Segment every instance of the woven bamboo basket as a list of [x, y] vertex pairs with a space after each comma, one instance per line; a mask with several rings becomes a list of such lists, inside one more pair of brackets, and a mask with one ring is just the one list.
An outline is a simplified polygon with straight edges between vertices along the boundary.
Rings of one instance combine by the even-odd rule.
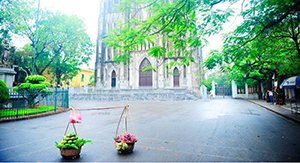
[[134, 148], [135, 143], [125, 143], [128, 145], [128, 149], [125, 151], [123, 152], [126, 153], [132, 153], [132, 152]]
[[74, 159], [80, 157], [81, 147], [78, 149], [60, 149], [61, 156], [66, 159]]

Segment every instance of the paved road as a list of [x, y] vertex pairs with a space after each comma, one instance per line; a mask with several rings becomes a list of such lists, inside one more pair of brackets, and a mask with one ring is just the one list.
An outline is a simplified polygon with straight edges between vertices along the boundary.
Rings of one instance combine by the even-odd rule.
[[[130, 106], [129, 127], [130, 131], [136, 134], [138, 139], [134, 153], [126, 156], [122, 155], [118, 155], [114, 148], [113, 139], [118, 118], [122, 109], [82, 111], [83, 117], [83, 123], [79, 125], [80, 135], [85, 138], [93, 140], [93, 143], [85, 145], [82, 150], [81, 158], [76, 161], [300, 161], [300, 125], [287, 120], [250, 102], [244, 100], [222, 99], [209, 100], [211, 101], [173, 102], [129, 102]], [[54, 146], [54, 141], [61, 139], [69, 113], [62, 113], [62, 114], [39, 118], [35, 119], [4, 123], [0, 123], [0, 161], [66, 161], [60, 158], [59, 151]], [[120, 102], [116, 103], [110, 102], [76, 102], [72, 101], [72, 106], [84, 109], [95, 107], [100, 107], [122, 105], [126, 103]]]

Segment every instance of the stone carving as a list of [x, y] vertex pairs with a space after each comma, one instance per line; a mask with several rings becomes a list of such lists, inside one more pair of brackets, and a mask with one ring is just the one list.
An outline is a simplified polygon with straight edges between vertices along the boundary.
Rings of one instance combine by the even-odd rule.
[[1, 58], [1, 63], [5, 65], [9, 64], [8, 63], [9, 57], [9, 48], [10, 50], [9, 40], [8, 39], [4, 39], [2, 43], [3, 45], [3, 52]]

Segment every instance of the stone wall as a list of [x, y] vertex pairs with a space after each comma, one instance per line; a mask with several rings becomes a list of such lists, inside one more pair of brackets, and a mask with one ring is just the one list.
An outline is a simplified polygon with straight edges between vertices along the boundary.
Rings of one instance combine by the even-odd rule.
[[95, 101], [164, 101], [193, 100], [197, 100], [201, 97], [192, 92], [188, 90], [184, 89], [137, 89], [115, 90], [97, 90], [99, 89], [90, 90], [86, 89], [86, 90], [79, 92], [81, 91], [74, 91], [74, 93], [71, 89], [70, 92], [69, 96], [70, 100], [85, 100], [90, 101], [88, 100]]
[[12, 88], [13, 86], [14, 79], [16, 72], [11, 68], [0, 68], [0, 80], [3, 80], [6, 84], [9, 87], [7, 88]]

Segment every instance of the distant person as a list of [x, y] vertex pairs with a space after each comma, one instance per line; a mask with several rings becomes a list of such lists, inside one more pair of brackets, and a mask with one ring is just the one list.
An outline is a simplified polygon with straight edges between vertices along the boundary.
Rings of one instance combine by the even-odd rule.
[[269, 93], [268, 91], [270, 90], [266, 90], [265, 94], [265, 98], [266, 102], [270, 102]]
[[269, 90], [268, 89], [269, 100], [272, 104], [273, 102], [273, 92]]
[[213, 94], [212, 91], [213, 90], [209, 91], [209, 98], [212, 99], [213, 98]]

